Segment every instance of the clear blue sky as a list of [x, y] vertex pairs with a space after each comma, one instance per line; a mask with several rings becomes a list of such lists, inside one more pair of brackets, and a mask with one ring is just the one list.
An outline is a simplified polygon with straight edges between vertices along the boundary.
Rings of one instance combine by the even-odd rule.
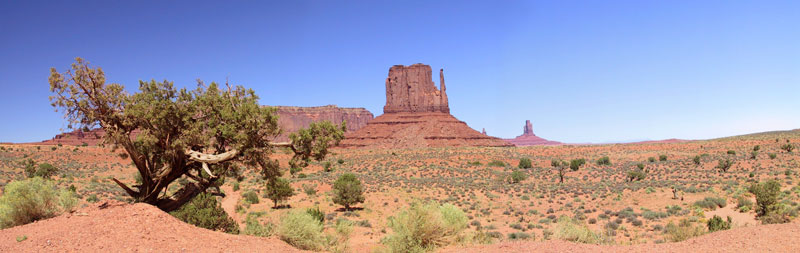
[[227, 76], [231, 82], [255, 89], [263, 104], [309, 106], [332, 104], [347, 107], [365, 107], [377, 116], [385, 103], [384, 82], [390, 65], [424, 63], [436, 69], [444, 68], [452, 114], [478, 130], [485, 128], [490, 135], [507, 138], [521, 134], [524, 121], [530, 119], [537, 135], [554, 140], [577, 143], [673, 138], [702, 139], [763, 131], [800, 128], [800, 1], [366, 1], [274, 1], [222, 2], [136, 1], [1, 1], [0, 11], [0, 142], [28, 142], [49, 139], [65, 127], [64, 119], [49, 105], [48, 68], [67, 69], [77, 55], [104, 69], [109, 81], [125, 84], [132, 92], [141, 80], [172, 80], [179, 86], [194, 87], [196, 79], [223, 82]]

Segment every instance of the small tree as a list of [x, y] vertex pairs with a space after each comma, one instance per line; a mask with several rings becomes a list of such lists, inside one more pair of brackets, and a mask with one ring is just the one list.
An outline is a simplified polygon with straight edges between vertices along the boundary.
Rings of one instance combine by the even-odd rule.
[[755, 195], [757, 207], [756, 212], [759, 217], [765, 216], [772, 212], [776, 211], [777, 207], [778, 200], [778, 196], [780, 192], [780, 183], [775, 180], [771, 180], [766, 182], [750, 185], [749, 191]]
[[532, 163], [531, 159], [527, 158], [521, 158], [519, 162], [519, 163], [518, 167], [521, 169], [525, 169], [532, 168]]
[[700, 165], [701, 163], [701, 156], [699, 155], [697, 155], [693, 157], [692, 160], [693, 161], [695, 165]]
[[722, 159], [718, 161], [718, 166], [717, 164], [716, 168], [723, 172], [727, 172], [732, 166], [733, 165], [733, 161], [726, 159], [722, 160]]
[[273, 209], [279, 207], [279, 204], [285, 201], [290, 197], [294, 195], [294, 191], [290, 184], [288, 180], [283, 178], [277, 177], [268, 180], [266, 186], [266, 192], [267, 198], [271, 199], [274, 203]]
[[527, 179], [527, 175], [523, 172], [519, 170], [516, 170], [511, 173], [511, 179], [512, 183], [518, 183]]
[[363, 195], [363, 191], [361, 182], [354, 174], [350, 173], [345, 173], [338, 178], [334, 183], [333, 187], [334, 195], [333, 202], [336, 204], [343, 205], [347, 211], [351, 209], [351, 205], [359, 203], [364, 203], [365, 199]]
[[554, 158], [551, 162], [551, 166], [558, 171], [559, 181], [561, 183], [563, 183], [566, 170], [569, 166], [570, 164], [565, 161], [559, 160]]

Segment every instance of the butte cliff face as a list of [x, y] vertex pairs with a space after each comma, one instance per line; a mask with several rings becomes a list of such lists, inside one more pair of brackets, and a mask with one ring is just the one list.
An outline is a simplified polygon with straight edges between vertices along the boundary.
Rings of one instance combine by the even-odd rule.
[[[289, 134], [307, 126], [311, 123], [327, 120], [337, 125], [346, 120], [346, 123], [348, 132], [357, 130], [365, 126], [374, 117], [372, 113], [363, 108], [344, 108], [333, 105], [313, 107], [273, 106], [276, 110], [278, 117], [278, 124], [283, 131], [282, 134], [276, 137], [275, 142], [287, 142]], [[95, 129], [87, 132], [77, 131], [59, 134], [50, 140], [41, 141], [40, 144], [46, 144], [81, 145], [85, 143], [89, 145], [96, 145], [101, 142], [105, 133], [103, 129]], [[134, 130], [134, 135], [138, 132]]]
[[526, 123], [523, 129], [523, 134], [513, 139], [504, 139], [516, 146], [523, 146], [544, 145], [558, 145], [562, 143], [556, 141], [552, 141], [544, 139], [535, 135], [530, 120], [526, 120]]
[[400, 148], [466, 146], [511, 146], [511, 144], [498, 138], [487, 136], [471, 128], [451, 115], [442, 70], [440, 70], [440, 89], [436, 88], [432, 80], [432, 72], [430, 66], [421, 64], [415, 64], [410, 66], [396, 65], [391, 67], [386, 82], [386, 93], [387, 101], [384, 107], [384, 114], [375, 118], [364, 127], [354, 132], [347, 133], [341, 145], [347, 147]]

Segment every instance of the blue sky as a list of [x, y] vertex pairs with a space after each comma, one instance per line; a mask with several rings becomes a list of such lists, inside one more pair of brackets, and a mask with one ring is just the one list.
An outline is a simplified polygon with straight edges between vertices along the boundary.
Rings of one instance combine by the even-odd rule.
[[51, 66], [63, 72], [78, 55], [103, 68], [110, 82], [122, 83], [134, 92], [140, 80], [172, 80], [179, 86], [194, 87], [196, 79], [221, 82], [226, 79], [256, 90], [262, 104], [308, 106], [334, 104], [345, 107], [364, 107], [379, 116], [385, 103], [384, 82], [390, 65], [424, 63], [436, 69], [444, 68], [452, 114], [475, 129], [485, 128], [490, 135], [508, 138], [521, 134], [525, 119], [532, 120], [535, 134], [553, 140], [576, 143], [675, 138], [702, 139], [764, 131], [800, 128], [800, 1], [417, 1], [245, 1], [207, 2], [153, 1], [1, 1], [0, 8], [0, 142], [28, 142], [49, 139], [67, 125], [49, 104], [48, 74]]

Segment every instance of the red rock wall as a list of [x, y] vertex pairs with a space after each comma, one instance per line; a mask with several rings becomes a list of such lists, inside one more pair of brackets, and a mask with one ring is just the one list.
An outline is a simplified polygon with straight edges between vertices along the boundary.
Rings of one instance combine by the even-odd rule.
[[449, 106], [444, 83], [443, 70], [440, 70], [440, 80], [441, 90], [437, 89], [434, 84], [432, 78], [432, 71], [430, 66], [422, 64], [414, 64], [409, 66], [397, 65], [391, 67], [386, 82], [386, 104], [384, 107], [384, 113], [411, 112], [440, 112], [449, 113]]

